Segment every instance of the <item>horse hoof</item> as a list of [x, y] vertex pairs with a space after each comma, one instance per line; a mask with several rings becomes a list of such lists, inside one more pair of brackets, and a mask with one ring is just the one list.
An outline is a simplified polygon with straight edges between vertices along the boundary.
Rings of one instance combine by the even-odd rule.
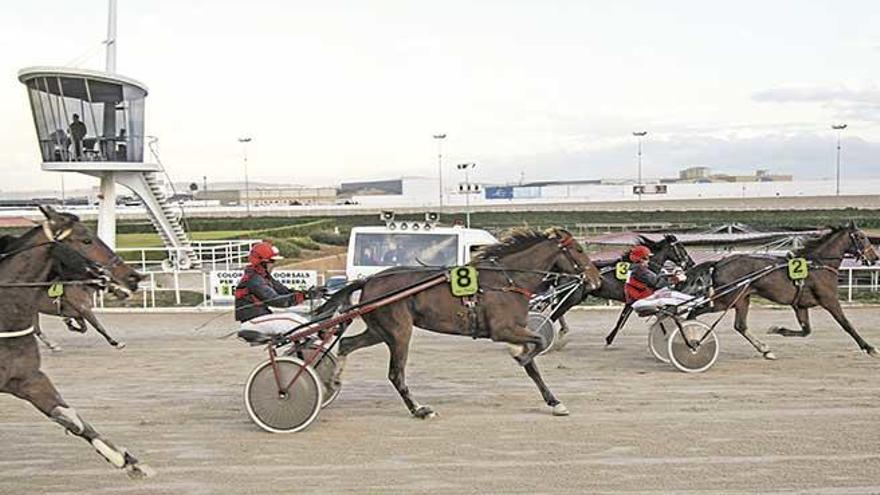
[[137, 463], [135, 464], [130, 464], [125, 467], [127, 475], [132, 479], [144, 479], [152, 477], [156, 474], [154, 470], [149, 466], [144, 464]]
[[63, 351], [63, 349], [62, 347], [58, 345], [53, 345], [55, 346], [50, 346], [49, 349], [52, 353], [59, 353]]
[[414, 417], [421, 419], [429, 419], [433, 418], [437, 416], [437, 414], [431, 407], [427, 406], [420, 406], [412, 413]]
[[875, 347], [868, 347], [866, 350], [867, 355], [876, 358], [880, 358], [880, 354]]
[[124, 349], [126, 347], [126, 343], [124, 342], [118, 342], [112, 345], [115, 349], [120, 350]]
[[768, 360], [776, 360], [777, 358], [777, 356], [771, 351], [766, 351], [768, 352], [763, 353], [763, 357]]
[[570, 413], [566, 406], [561, 402], [552, 407], [552, 414], [555, 416], [568, 416]]
[[774, 325], [768, 328], [767, 334], [781, 334], [782, 327]]

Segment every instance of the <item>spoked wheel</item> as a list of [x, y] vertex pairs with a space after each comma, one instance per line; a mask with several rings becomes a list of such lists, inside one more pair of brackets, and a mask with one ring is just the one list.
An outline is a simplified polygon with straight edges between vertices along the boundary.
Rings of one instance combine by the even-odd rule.
[[705, 323], [695, 320], [682, 322], [681, 328], [676, 327], [670, 335], [667, 348], [671, 362], [678, 370], [689, 373], [698, 373], [707, 370], [715, 363], [720, 349], [719, 342], [714, 331]]
[[[322, 402], [322, 387], [317, 373], [309, 366], [305, 366], [300, 359], [292, 357], [279, 357], [275, 360], [278, 376], [280, 380], [276, 381], [275, 368], [270, 361], [266, 361], [255, 368], [246, 382], [244, 396], [247, 410], [252, 420], [265, 431], [276, 433], [293, 433], [306, 428], [316, 419], [320, 411]], [[298, 374], [297, 378], [285, 394], [279, 390], [278, 382], [285, 386]]]
[[651, 326], [649, 330], [648, 339], [649, 350], [655, 358], [664, 363], [670, 363], [668, 348], [668, 338], [676, 326], [675, 322], [670, 318], [666, 317], [657, 319]]
[[542, 355], [552, 348], [558, 336], [558, 329], [549, 318], [549, 317], [537, 312], [532, 312], [528, 313], [527, 326], [528, 329], [542, 336], [544, 341], [544, 345], [537, 355]]
[[317, 344], [310, 344], [298, 353], [294, 353], [293, 349], [288, 350], [284, 355], [297, 357], [307, 362], [312, 361], [312, 366], [319, 378], [323, 388], [323, 399], [322, 408], [329, 406], [338, 396], [342, 388], [334, 386], [333, 380], [338, 364], [337, 358], [332, 351], [327, 352], [323, 358], [317, 356], [312, 360], [315, 353], [324, 353], [324, 347]]

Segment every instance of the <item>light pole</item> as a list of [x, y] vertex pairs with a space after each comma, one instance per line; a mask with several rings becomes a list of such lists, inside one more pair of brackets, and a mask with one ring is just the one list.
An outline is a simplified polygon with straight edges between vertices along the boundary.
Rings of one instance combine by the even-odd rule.
[[637, 154], [638, 158], [638, 174], [637, 187], [639, 202], [642, 198], [643, 189], [642, 178], [642, 138], [647, 135], [647, 131], [633, 131], [633, 136], [637, 137], [638, 143], [638, 150]]
[[243, 149], [243, 160], [244, 166], [245, 188], [245, 197], [246, 213], [249, 218], [250, 214], [250, 200], [249, 189], [248, 166], [247, 144], [252, 141], [252, 137], [242, 137], [237, 140], [242, 143]]
[[471, 185], [469, 181], [469, 170], [475, 168], [476, 164], [474, 163], [464, 163], [456, 165], [456, 168], [464, 171], [465, 177], [464, 189], [463, 191], [465, 195], [466, 199], [466, 224], [467, 228], [470, 228], [470, 207], [469, 198], [472, 191]]
[[437, 141], [438, 145], [438, 171], [439, 193], [439, 207], [441, 211], [443, 207], [443, 195], [442, 152], [442, 144], [447, 135], [445, 134], [434, 134], [433, 137]]
[[836, 195], [839, 196], [840, 194], [840, 162], [841, 140], [841, 131], [847, 128], [847, 124], [832, 124], [831, 128], [837, 131], [836, 161]]

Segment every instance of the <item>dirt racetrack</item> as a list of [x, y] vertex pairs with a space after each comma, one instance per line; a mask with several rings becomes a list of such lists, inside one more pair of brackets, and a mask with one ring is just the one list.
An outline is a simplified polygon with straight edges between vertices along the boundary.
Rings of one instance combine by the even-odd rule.
[[[26, 403], [7, 395], [0, 396], [0, 494], [66, 494], [457, 493], [808, 493], [825, 494], [880, 493], [880, 361], [867, 357], [825, 313], [813, 311], [814, 335], [805, 340], [763, 335], [769, 324], [795, 324], [791, 310], [756, 309], [750, 317], [752, 328], [778, 353], [779, 361], [765, 361], [731, 329], [731, 315], [720, 325], [721, 355], [715, 367], [703, 375], [684, 375], [648, 356], [644, 323], [632, 320], [612, 349], [604, 349], [602, 337], [617, 315], [614, 311], [584, 311], [570, 318], [577, 329], [565, 351], [542, 356], [538, 362], [549, 385], [573, 413], [567, 418], [552, 417], [533, 385], [500, 344], [416, 331], [408, 371], [409, 387], [420, 402], [434, 406], [441, 416], [425, 422], [411, 418], [386, 378], [387, 352], [383, 345], [360, 351], [350, 357], [342, 394], [306, 432], [289, 435], [266, 434], [249, 421], [242, 401], [242, 387], [250, 370], [264, 358], [264, 352], [233, 339], [217, 340], [234, 325], [227, 315], [197, 333], [191, 330], [213, 314], [103, 314], [103, 319], [129, 346], [121, 352], [104, 345], [93, 332], [84, 337], [62, 331], [58, 320], [46, 318], [48, 333], [66, 348], [61, 354], [44, 355], [44, 366], [71, 405], [110, 439], [129, 448], [158, 472], [151, 480], [133, 481], [104, 462], [85, 442], [68, 435]], [[880, 346], [880, 308], [849, 309], [847, 313], [868, 341]]]

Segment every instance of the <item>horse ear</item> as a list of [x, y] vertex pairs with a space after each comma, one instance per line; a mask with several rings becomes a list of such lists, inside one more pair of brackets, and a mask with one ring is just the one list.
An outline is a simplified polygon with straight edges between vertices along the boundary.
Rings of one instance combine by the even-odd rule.
[[676, 242], [677, 241], [677, 237], [673, 234], [665, 234], [664, 237], [667, 242], [672, 243]]
[[60, 214], [49, 205], [39, 205], [38, 208], [50, 222], [54, 223], [60, 218]]
[[848, 227], [854, 230], [857, 229], [856, 224], [854, 219], [850, 219], [848, 223]]

